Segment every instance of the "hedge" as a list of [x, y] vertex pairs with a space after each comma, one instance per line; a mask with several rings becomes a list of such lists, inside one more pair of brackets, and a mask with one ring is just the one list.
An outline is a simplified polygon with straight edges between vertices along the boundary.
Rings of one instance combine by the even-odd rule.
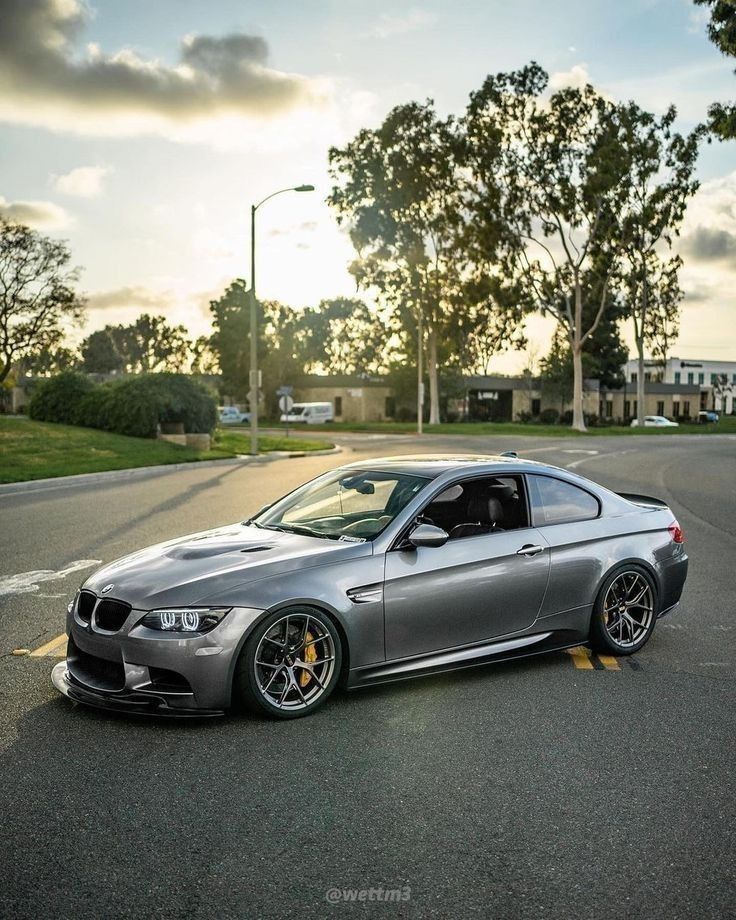
[[72, 372], [65, 372], [38, 385], [30, 401], [29, 416], [37, 420], [81, 425], [139, 437], [155, 437], [160, 423], [182, 423], [186, 432], [209, 433], [214, 429], [216, 422], [216, 401], [202, 384], [185, 375], [171, 373], [149, 374], [126, 378], [97, 386], [84, 375]]
[[95, 385], [87, 376], [71, 371], [65, 371], [50, 379], [39, 383], [35, 388], [29, 403], [29, 416], [36, 420], [72, 424], [77, 424], [77, 414], [79, 406], [95, 389]]

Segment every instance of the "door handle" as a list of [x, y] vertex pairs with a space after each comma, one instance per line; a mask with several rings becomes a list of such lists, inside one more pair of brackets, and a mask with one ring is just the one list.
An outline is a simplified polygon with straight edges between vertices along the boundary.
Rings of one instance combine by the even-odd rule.
[[543, 551], [544, 548], [540, 545], [526, 544], [516, 552], [519, 555], [534, 556]]

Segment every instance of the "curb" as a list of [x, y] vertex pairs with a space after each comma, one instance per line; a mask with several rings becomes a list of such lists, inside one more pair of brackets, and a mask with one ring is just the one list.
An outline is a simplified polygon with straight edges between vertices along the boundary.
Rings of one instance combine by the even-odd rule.
[[245, 455], [228, 458], [139, 467], [132, 468], [25, 481], [14, 483], [0, 484], [0, 496], [46, 491], [98, 483], [103, 483], [157, 476], [184, 470], [209, 468], [223, 466], [245, 466], [253, 464], [261, 464], [285, 459], [335, 455], [342, 452], [342, 448], [336, 445], [333, 449], [314, 451], [274, 451], [254, 457]]

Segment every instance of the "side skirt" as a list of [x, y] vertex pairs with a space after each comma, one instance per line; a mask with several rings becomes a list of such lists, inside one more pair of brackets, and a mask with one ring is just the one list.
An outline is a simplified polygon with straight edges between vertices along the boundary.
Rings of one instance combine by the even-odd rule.
[[520, 636], [510, 639], [448, 651], [436, 652], [409, 659], [386, 662], [351, 670], [348, 677], [347, 688], [351, 690], [378, 684], [419, 677], [541, 654], [553, 651], [559, 651], [587, 643], [587, 636], [582, 637], [579, 631], [567, 629]]

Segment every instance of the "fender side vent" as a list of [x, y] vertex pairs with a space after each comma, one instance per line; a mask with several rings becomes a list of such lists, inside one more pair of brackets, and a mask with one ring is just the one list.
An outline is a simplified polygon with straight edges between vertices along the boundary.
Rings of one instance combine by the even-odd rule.
[[376, 602], [382, 601], [383, 597], [383, 586], [380, 584], [374, 584], [350, 589], [346, 592], [348, 597], [356, 604]]

